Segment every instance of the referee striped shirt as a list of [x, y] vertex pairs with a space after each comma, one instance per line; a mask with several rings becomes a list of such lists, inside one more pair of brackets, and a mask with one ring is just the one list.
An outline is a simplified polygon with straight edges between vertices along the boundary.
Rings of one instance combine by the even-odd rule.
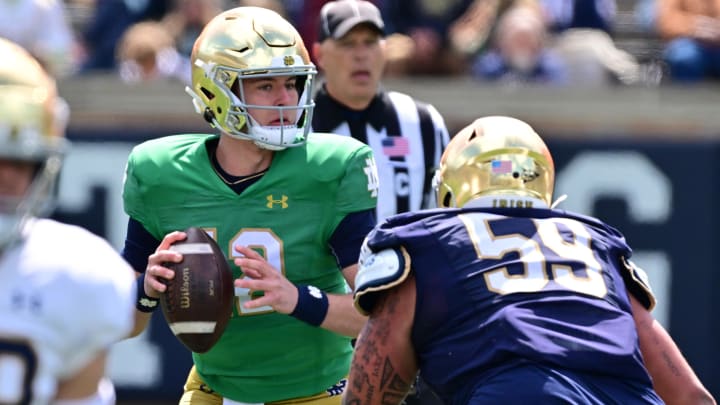
[[379, 221], [394, 214], [436, 206], [431, 182], [434, 172], [438, 165], [441, 155], [449, 140], [449, 135], [443, 118], [432, 105], [418, 101], [408, 95], [397, 92], [380, 89], [366, 109], [358, 111], [350, 109], [331, 97], [323, 85], [315, 94], [315, 106], [312, 123], [313, 132], [327, 132], [350, 136], [370, 146], [374, 153], [378, 169], [379, 185], [377, 212]]

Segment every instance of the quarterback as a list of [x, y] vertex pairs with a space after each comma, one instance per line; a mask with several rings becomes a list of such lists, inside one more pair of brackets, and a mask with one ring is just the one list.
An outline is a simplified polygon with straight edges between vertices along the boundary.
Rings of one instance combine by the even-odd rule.
[[175, 275], [161, 263], [181, 261], [181, 254], [168, 249], [172, 243], [185, 237], [181, 230], [193, 225], [204, 229], [219, 243], [234, 270], [236, 292], [234, 314], [218, 343], [206, 353], [193, 353], [194, 365], [188, 376], [181, 404], [286, 403], [339, 404], [352, 354], [351, 342], [366, 320], [353, 308], [351, 290], [357, 267], [357, 256], [364, 237], [374, 226], [378, 184], [373, 154], [367, 146], [351, 138], [308, 132], [314, 105], [310, 95], [316, 71], [295, 28], [276, 13], [263, 8], [241, 7], [223, 12], [208, 23], [196, 41], [192, 54], [192, 83], [187, 90], [197, 110], [219, 134], [176, 134], [137, 145], [129, 157], [123, 196], [125, 209], [130, 218], [124, 254], [140, 274], [138, 310], [142, 321], [136, 331], [141, 331], [165, 286], [162, 281]]
[[68, 143], [64, 137], [67, 108], [57, 94], [55, 83], [32, 56], [16, 44], [0, 38], [0, 404], [19, 404], [107, 405], [116, 403], [112, 383], [104, 377], [107, 352], [110, 345], [128, 336], [132, 330], [136, 294], [134, 273], [131, 268], [107, 242], [83, 229], [40, 217], [49, 213], [55, 194], [56, 181]]

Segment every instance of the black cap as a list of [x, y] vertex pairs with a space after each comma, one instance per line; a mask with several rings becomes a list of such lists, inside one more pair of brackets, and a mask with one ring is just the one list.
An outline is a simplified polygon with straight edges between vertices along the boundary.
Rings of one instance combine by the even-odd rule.
[[326, 3], [321, 9], [320, 15], [318, 41], [321, 42], [328, 38], [338, 39], [348, 33], [351, 29], [360, 24], [367, 24], [378, 30], [382, 34], [384, 34], [384, 23], [379, 9], [372, 2], [361, 0], [339, 0]]

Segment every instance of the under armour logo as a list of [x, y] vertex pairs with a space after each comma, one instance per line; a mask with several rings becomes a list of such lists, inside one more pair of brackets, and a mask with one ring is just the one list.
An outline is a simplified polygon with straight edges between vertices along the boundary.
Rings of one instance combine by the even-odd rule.
[[283, 196], [279, 199], [275, 199], [274, 200], [273, 195], [267, 195], [266, 200], [267, 198], [267, 202], [266, 206], [271, 209], [273, 208], [275, 204], [280, 204], [282, 209], [284, 209], [288, 208], [288, 206], [287, 202], [288, 198], [286, 195], [281, 195]]
[[291, 56], [285, 56], [283, 61], [285, 66], [289, 66], [294, 65], [295, 61], [293, 57]]

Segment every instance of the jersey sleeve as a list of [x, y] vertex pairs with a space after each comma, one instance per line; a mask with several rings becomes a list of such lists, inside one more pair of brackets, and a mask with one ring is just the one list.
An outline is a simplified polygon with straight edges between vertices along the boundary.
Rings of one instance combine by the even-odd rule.
[[123, 181], [123, 188], [122, 195], [125, 212], [132, 218], [143, 224], [145, 223], [144, 212], [144, 206], [143, 197], [145, 189], [142, 182], [141, 173], [136, 160], [135, 150], [133, 150], [127, 160]]
[[366, 145], [361, 145], [356, 150], [348, 159], [345, 169], [344, 175], [341, 180], [337, 196], [337, 207], [341, 212], [346, 213], [355, 212], [375, 208], [377, 204], [378, 186], [378, 177], [376, 164], [371, 149]]
[[128, 158], [125, 170], [122, 195], [124, 209], [127, 215], [141, 223], [146, 230], [151, 233], [154, 238], [161, 240], [164, 236], [157, 225], [157, 220], [153, 214], [154, 210], [147, 208], [152, 206], [152, 199], [158, 197], [153, 195], [152, 184], [153, 176], [157, 176], [158, 166], [150, 161], [147, 157], [147, 153], [139, 147], [135, 147]]
[[650, 285], [646, 272], [629, 260], [632, 254], [632, 250], [627, 243], [625, 238], [619, 230], [601, 221], [594, 218], [585, 218], [584, 220], [593, 224], [598, 229], [602, 230], [605, 242], [609, 244], [615, 253], [617, 260], [617, 266], [625, 284], [627, 291], [641, 303], [644, 307], [650, 311], [653, 309], [656, 303], [655, 297]]
[[652, 311], [656, 304], [656, 300], [650, 285], [649, 280], [645, 271], [626, 258], [622, 256], [621, 261], [622, 266], [621, 270], [623, 279], [630, 294], [638, 300], [648, 311]]

